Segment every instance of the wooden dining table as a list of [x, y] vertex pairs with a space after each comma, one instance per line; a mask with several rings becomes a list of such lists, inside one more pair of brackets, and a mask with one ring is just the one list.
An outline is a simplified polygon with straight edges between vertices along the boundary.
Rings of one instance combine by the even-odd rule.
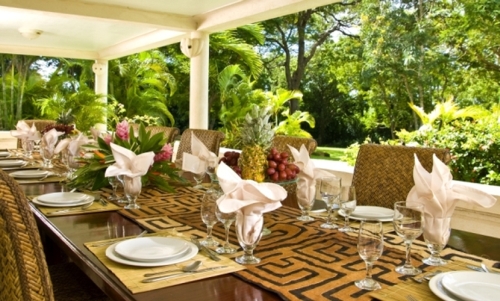
[[[98, 257], [85, 246], [86, 243], [122, 237], [133, 237], [148, 228], [134, 220], [134, 212], [111, 211], [59, 216], [51, 216], [44, 214], [36, 205], [30, 204], [40, 231], [49, 264], [56, 263], [67, 260], [73, 261], [97, 286], [113, 300], [174, 300], [178, 301], [191, 300], [217, 301], [222, 300], [272, 300], [295, 299], [288, 294], [279, 292], [280, 288], [279, 280], [273, 280], [272, 270], [270, 270], [269, 283], [275, 283], [267, 287], [266, 279], [258, 280], [266, 277], [261, 275], [254, 279], [252, 274], [257, 271], [250, 270], [240, 274], [232, 273], [139, 293], [132, 293], [113, 272], [108, 269]], [[493, 238], [456, 230], [452, 230], [448, 247], [458, 251], [495, 261], [500, 261], [500, 239]], [[268, 260], [270, 265], [277, 261], [272, 247], [280, 238], [279, 234], [288, 231], [287, 222], [275, 223], [273, 218], [283, 218], [277, 214], [265, 218], [266, 224], [276, 235], [267, 238], [267, 242], [261, 242], [263, 251], [259, 254], [259, 246], [256, 250], [256, 256], [263, 256], [263, 261]], [[64, 185], [59, 183], [20, 184], [27, 197], [65, 190]], [[344, 285], [349, 289], [348, 296], [353, 299], [360, 297], [371, 299], [366, 292], [357, 290], [352, 283], [348, 282]], [[203, 227], [198, 215], [190, 213], [189, 217], [181, 218], [182, 222], [198, 228]], [[363, 265], [357, 253], [347, 255], [356, 258], [358, 262], [356, 269], [352, 269], [353, 277], [364, 277]], [[295, 214], [300, 215], [298, 209], [281, 207], [282, 211], [289, 218]], [[215, 233], [218, 239], [222, 238], [222, 226]], [[323, 241], [334, 246], [330, 241], [341, 236], [333, 236]], [[388, 282], [401, 280], [394, 275]], [[354, 238], [346, 238], [351, 245]], [[323, 287], [328, 287], [328, 283], [322, 283]], [[307, 255], [300, 260], [308, 260]], [[286, 269], [282, 264], [278, 269]], [[350, 278], [344, 273], [346, 281]], [[335, 268], [334, 261], [330, 263]], [[330, 300], [337, 300], [334, 296]], [[318, 291], [324, 290], [320, 287]]]

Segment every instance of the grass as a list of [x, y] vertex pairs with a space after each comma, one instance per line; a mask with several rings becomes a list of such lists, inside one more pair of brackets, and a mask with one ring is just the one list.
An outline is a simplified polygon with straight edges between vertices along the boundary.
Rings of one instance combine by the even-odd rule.
[[311, 156], [311, 158], [318, 159], [328, 160], [339, 161], [342, 156], [344, 156], [344, 154], [345, 148], [322, 147], [317, 147], [315, 151]]

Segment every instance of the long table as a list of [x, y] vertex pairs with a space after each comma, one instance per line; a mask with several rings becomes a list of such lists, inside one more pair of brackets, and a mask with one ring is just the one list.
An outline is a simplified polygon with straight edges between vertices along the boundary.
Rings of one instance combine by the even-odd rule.
[[[147, 225], [137, 223], [134, 215], [158, 212], [157, 208], [147, 207], [139, 213], [132, 212], [124, 214], [116, 211], [47, 217], [33, 204], [32, 209], [47, 247], [53, 244], [61, 250], [84, 271], [87, 276], [113, 300], [243, 300], [245, 295], [252, 300], [275, 300], [288, 299], [304, 300], [311, 298], [311, 294], [324, 294], [330, 287], [329, 281], [341, 281], [343, 286], [332, 288], [331, 297], [326, 295], [325, 300], [346, 300], [352, 298], [370, 299], [368, 292], [358, 290], [352, 283], [352, 279], [363, 277], [364, 264], [352, 247], [354, 238], [345, 237], [337, 231], [326, 232], [317, 230], [317, 222], [303, 226], [294, 219], [300, 213], [296, 209], [284, 207], [264, 218], [274, 234], [269, 238], [264, 238], [256, 249], [256, 255], [262, 257], [268, 263], [262, 269], [250, 268], [247, 272], [224, 275], [164, 288], [133, 294], [122, 283], [84, 244], [89, 242], [136, 235], [142, 232]], [[449, 246], [458, 250], [493, 260], [500, 260], [500, 255], [497, 251], [500, 246], [500, 240], [453, 230]], [[286, 279], [287, 268], [296, 273], [298, 266], [305, 271], [301, 278], [308, 277], [317, 272], [310, 268], [318, 263], [322, 264], [328, 262], [328, 271], [332, 275], [313, 284], [318, 287], [302, 293], [300, 287], [294, 288], [297, 278]], [[37, 195], [61, 190], [61, 186], [55, 182], [45, 184], [25, 184], [21, 185], [26, 195]], [[204, 229], [198, 214], [192, 212], [184, 216], [177, 213], [178, 221], [202, 230]], [[403, 251], [390, 249], [385, 255], [391, 262], [384, 260], [386, 265], [398, 264], [403, 258]], [[375, 276], [381, 278], [386, 286], [403, 280], [394, 273], [390, 272], [385, 276]], [[301, 242], [301, 250], [296, 250], [293, 238], [303, 235], [311, 240], [311, 249]], [[281, 252], [296, 252], [284, 260], [280, 260]], [[262, 271], [269, 271], [269, 282], [262, 275]], [[287, 287], [288, 292], [280, 292], [280, 286]], [[220, 228], [217, 234], [218, 239], [223, 238]], [[336, 267], [336, 261], [342, 261], [343, 266]], [[318, 244], [325, 247], [324, 252], [318, 249]]]

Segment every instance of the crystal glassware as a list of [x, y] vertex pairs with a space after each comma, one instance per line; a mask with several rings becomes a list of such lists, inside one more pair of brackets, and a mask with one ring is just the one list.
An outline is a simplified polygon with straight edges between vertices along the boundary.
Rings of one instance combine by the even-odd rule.
[[397, 234], [402, 237], [406, 246], [406, 256], [405, 263], [401, 266], [396, 267], [395, 271], [403, 275], [419, 275], [422, 271], [411, 264], [411, 247], [413, 240], [419, 237], [423, 231], [423, 205], [408, 205], [405, 201], [401, 202], [396, 202], [394, 206], [394, 217], [393, 222], [394, 228]]
[[356, 192], [354, 186], [342, 186], [340, 196], [340, 210], [345, 218], [344, 226], [338, 229], [342, 232], [350, 232], [355, 231], [349, 225], [349, 218], [351, 214], [356, 208]]
[[194, 181], [195, 179], [196, 185], [193, 187], [197, 189], [201, 189], [203, 188], [202, 183], [205, 177], [206, 173], [206, 168], [207, 162], [205, 161], [200, 161], [200, 165], [204, 165], [198, 168], [201, 168], [199, 169], [200, 171], [196, 173], [194, 172], [192, 172], [193, 177]]
[[236, 230], [236, 234], [238, 241], [244, 252], [243, 255], [236, 258], [235, 261], [241, 264], [256, 264], [260, 262], [260, 258], [254, 256], [253, 252], [260, 240], [262, 236], [263, 220], [263, 215], [257, 215], [245, 216], [241, 213], [237, 213], [235, 226]]
[[425, 216], [424, 221], [425, 225], [423, 233], [424, 239], [430, 252], [430, 256], [422, 260], [425, 264], [433, 266], [442, 266], [447, 264], [447, 261], [440, 257], [440, 253], [447, 243], [451, 232], [451, 217], [438, 218], [434, 217], [429, 217]]
[[223, 224], [225, 231], [225, 241], [223, 245], [223, 246], [217, 248], [215, 252], [222, 254], [232, 254], [238, 251], [234, 248], [232, 248], [229, 242], [229, 232], [231, 224], [235, 221], [236, 217], [236, 212], [226, 213], [220, 211], [218, 205], [216, 208], [216, 215], [218, 220]]
[[[49, 169], [54, 167], [52, 163], [52, 162], [54, 155], [54, 148], [50, 146], [46, 145], [46, 144], [42, 138], [42, 140], [40, 144], [40, 155], [43, 161], [43, 167]], [[65, 164], [66, 159], [64, 157], [63, 161]]]
[[377, 260], [382, 255], [383, 249], [383, 227], [381, 221], [367, 220], [363, 220], [360, 224], [358, 235], [357, 249], [360, 256], [365, 262], [366, 266], [366, 275], [364, 279], [355, 281], [355, 284], [358, 288], [366, 290], [376, 290], [381, 288], [380, 284], [376, 281], [372, 279], [372, 272], [373, 262]]
[[128, 204], [123, 208], [126, 209], [140, 209], [140, 206], [136, 203], [137, 199], [141, 192], [142, 186], [142, 180], [140, 176], [132, 177], [130, 177], [123, 175], [123, 181], [124, 193], [128, 201]]
[[300, 190], [299, 185], [297, 185], [297, 192], [296, 192], [298, 207], [299, 207], [301, 211], [301, 215], [297, 219], [301, 221], [312, 221], [316, 220], [314, 218], [310, 216], [310, 212], [315, 202], [315, 193], [311, 193], [311, 195], [307, 195], [307, 193], [303, 194]]
[[207, 227], [207, 236], [204, 240], [200, 241], [201, 244], [208, 247], [216, 247], [220, 244], [213, 239], [212, 232], [213, 227], [218, 221], [216, 214], [216, 210], [217, 206], [216, 200], [218, 199], [219, 193], [214, 190], [208, 190], [204, 195], [201, 204], [201, 216], [202, 220]]
[[326, 204], [327, 208], [327, 216], [326, 223], [324, 223], [319, 227], [327, 229], [335, 229], [339, 227], [335, 224], [333, 222], [332, 212], [339, 209], [339, 198], [341, 186], [341, 178], [337, 177], [321, 177], [320, 180], [320, 192], [322, 199]]
[[117, 189], [119, 185], [121, 182], [114, 176], [110, 176], [112, 177], [108, 177], [108, 181], [111, 186], [113, 191], [111, 196], [108, 197], [108, 200], [112, 201], [116, 201], [120, 203], [125, 203], [129, 202], [122, 198], [117, 195]]
[[21, 143], [24, 154], [24, 157], [28, 159], [32, 159], [33, 158], [32, 155], [34, 148], [34, 144], [35, 146], [34, 140], [30, 140], [27, 138], [23, 138], [22, 140], [21, 138]]
[[79, 165], [78, 158], [77, 156], [73, 155], [67, 150], [66, 158], [67, 162], [66, 162], [68, 170], [67, 174], [67, 178], [68, 180], [72, 180], [74, 177], [74, 172], [78, 169]]
[[210, 187], [213, 188], [214, 183], [216, 179], [216, 171], [218, 164], [218, 158], [216, 157], [211, 157], [207, 160], [206, 173], [207, 174], [209, 175], [211, 184]]

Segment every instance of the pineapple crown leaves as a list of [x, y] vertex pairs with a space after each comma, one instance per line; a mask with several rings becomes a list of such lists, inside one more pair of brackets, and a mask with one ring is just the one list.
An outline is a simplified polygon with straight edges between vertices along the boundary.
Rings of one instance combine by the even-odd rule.
[[253, 105], [250, 111], [246, 114], [244, 123], [241, 132], [241, 141], [243, 146], [252, 145], [257, 145], [264, 148], [269, 148], [271, 144], [272, 140], [274, 136], [274, 131], [272, 125], [269, 121], [271, 116], [269, 107], [263, 107], [261, 108], [257, 105]]
[[67, 125], [74, 122], [75, 118], [75, 116], [71, 114], [72, 110], [72, 109], [67, 110], [69, 111], [64, 112], [64, 111], [57, 117], [56, 122], [59, 124], [63, 124]]

